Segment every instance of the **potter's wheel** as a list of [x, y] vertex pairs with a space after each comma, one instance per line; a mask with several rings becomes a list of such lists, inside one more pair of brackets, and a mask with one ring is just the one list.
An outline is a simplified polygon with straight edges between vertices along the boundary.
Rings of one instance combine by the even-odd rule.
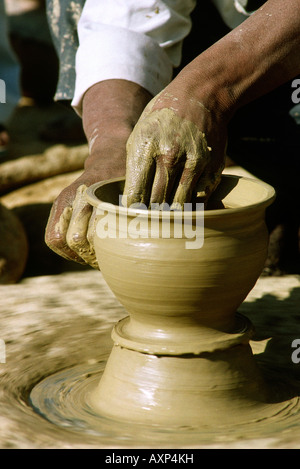
[[[3, 287], [2, 312], [0, 319], [1, 337], [6, 343], [6, 364], [0, 364], [0, 435], [1, 447], [34, 448], [93, 448], [182, 447], [199, 448], [203, 447], [226, 448], [292, 448], [299, 447], [300, 435], [300, 409], [297, 396], [290, 396], [280, 404], [282, 410], [270, 418], [250, 424], [220, 429], [186, 428], [173, 430], [169, 428], [159, 429], [149, 426], [136, 428], [101, 417], [95, 418], [86, 404], [85, 395], [101, 377], [111, 346], [110, 334], [112, 325], [124, 315], [124, 310], [114, 298], [99, 272], [89, 271], [82, 273], [71, 273], [58, 276], [28, 279], [17, 285]], [[251, 319], [259, 333], [251, 344], [258, 360], [267, 368], [275, 368], [276, 377], [281, 377], [284, 389], [289, 391], [286, 379], [280, 371], [284, 370], [288, 380], [300, 380], [300, 364], [291, 363], [291, 343], [294, 338], [300, 338], [299, 322], [299, 277], [291, 276], [281, 278], [261, 279], [239, 310]]]
[[213, 425], [207, 425], [176, 427], [165, 427], [157, 426], [154, 421], [152, 425], [137, 425], [107, 418], [103, 415], [95, 413], [88, 401], [89, 393], [96, 387], [104, 369], [106, 362], [105, 358], [101, 363], [91, 366], [79, 366], [60, 372], [48, 377], [33, 388], [29, 400], [35, 411], [59, 427], [82, 435], [99, 437], [100, 441], [122, 446], [135, 444], [136, 446], [173, 447], [173, 448], [195, 446], [200, 442], [207, 445], [221, 442], [226, 434], [227, 441], [238, 441], [242, 439], [269, 438], [278, 434], [292, 429], [299, 422], [300, 414], [300, 401], [298, 397], [288, 399], [289, 389], [293, 385], [275, 373], [273, 376], [274, 382], [270, 384], [275, 394], [280, 396], [280, 403], [265, 405], [259, 405], [254, 413], [250, 410], [248, 418], [246, 413], [239, 423], [233, 418], [231, 424], [217, 426]]

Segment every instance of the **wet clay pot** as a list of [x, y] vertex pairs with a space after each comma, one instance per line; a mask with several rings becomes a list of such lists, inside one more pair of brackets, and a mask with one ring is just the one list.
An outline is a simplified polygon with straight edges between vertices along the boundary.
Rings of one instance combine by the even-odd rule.
[[265, 210], [275, 197], [274, 189], [265, 183], [243, 177], [224, 175], [206, 210], [195, 210], [176, 212], [128, 208], [118, 205], [125, 181], [121, 178], [93, 185], [87, 192], [88, 201], [94, 208], [96, 219], [94, 242], [99, 267], [107, 283], [129, 315], [115, 325], [112, 335], [114, 345], [104, 373], [98, 386], [88, 397], [91, 406], [102, 415], [131, 422], [180, 427], [229, 423], [236, 412], [247, 419], [256, 418], [259, 406], [268, 400], [267, 391], [254, 361], [249, 343], [252, 333], [251, 323], [236, 311], [253, 287], [263, 268], [267, 253], [268, 235], [265, 223]]

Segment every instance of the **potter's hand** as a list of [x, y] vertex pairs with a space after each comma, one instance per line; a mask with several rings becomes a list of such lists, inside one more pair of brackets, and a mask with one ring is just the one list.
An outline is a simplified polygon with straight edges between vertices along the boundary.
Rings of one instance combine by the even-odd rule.
[[86, 201], [85, 194], [86, 188], [93, 180], [84, 174], [77, 181], [62, 191], [62, 192], [53, 204], [46, 230], [45, 242], [55, 252], [65, 258], [82, 264], [86, 263], [97, 269], [97, 263], [93, 246], [92, 237], [93, 237], [92, 208]]
[[128, 205], [137, 202], [172, 202], [172, 192], [176, 189], [173, 201], [181, 203], [189, 200], [192, 192], [199, 182], [199, 191], [206, 200], [218, 181], [223, 162], [225, 145], [226, 125], [238, 109], [295, 77], [300, 73], [299, 51], [300, 45], [300, 17], [299, 0], [289, 0], [283, 12], [281, 0], [267, 0], [261, 7], [241, 24], [198, 56], [180, 72], [170, 85], [153, 101], [137, 125], [129, 142], [125, 193]]
[[83, 125], [88, 140], [90, 153], [85, 164], [85, 172], [72, 184], [63, 190], [54, 203], [49, 217], [45, 239], [47, 244], [52, 250], [68, 260], [72, 260], [84, 264], [88, 264], [95, 268], [98, 268], [93, 246], [93, 240], [95, 228], [92, 207], [87, 203], [85, 195], [86, 188], [97, 182], [125, 175], [126, 143], [132, 129], [146, 105], [151, 98], [150, 94], [138, 85], [124, 80], [108, 80], [92, 86], [86, 93], [83, 102]]
[[149, 103], [134, 129], [127, 143], [127, 167], [125, 188], [123, 202], [128, 206], [134, 203], [143, 203], [147, 205], [154, 203], [165, 203], [182, 206], [186, 202], [190, 202], [194, 191], [199, 201], [206, 202], [213, 191], [219, 183], [224, 164], [225, 154], [226, 132], [221, 125], [213, 121], [212, 113], [198, 100], [190, 96], [186, 96], [183, 90], [177, 89], [173, 82], [162, 92]]
[[93, 246], [94, 228], [94, 219], [92, 206], [87, 203], [86, 196], [86, 189], [94, 183], [115, 177], [125, 175], [125, 152], [126, 138], [123, 137], [118, 140], [115, 134], [114, 143], [110, 142], [110, 146], [108, 149], [105, 144], [101, 150], [99, 145], [96, 154], [93, 150], [91, 154], [96, 160], [96, 155], [102, 164], [98, 164], [94, 161], [73, 184], [64, 189], [55, 201], [52, 207], [46, 230], [46, 243], [52, 250], [66, 259], [75, 261], [82, 264], [88, 264], [95, 268], [98, 267]]

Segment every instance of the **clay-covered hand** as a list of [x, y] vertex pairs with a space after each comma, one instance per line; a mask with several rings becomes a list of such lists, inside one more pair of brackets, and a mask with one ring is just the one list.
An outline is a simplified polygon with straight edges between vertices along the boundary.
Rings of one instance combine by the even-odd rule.
[[126, 149], [126, 143], [131, 132], [141, 113], [152, 96], [145, 90], [138, 85], [124, 80], [108, 80], [99, 83], [90, 88], [86, 93], [83, 102], [83, 124], [89, 146], [89, 155], [86, 161], [84, 173], [71, 185], [63, 190], [54, 203], [48, 221], [45, 238], [46, 243], [51, 249], [64, 258], [84, 264], [88, 264], [97, 269], [98, 267], [93, 246], [93, 241], [95, 229], [93, 211], [91, 206], [87, 203], [85, 194], [87, 187], [97, 182], [125, 175]]
[[87, 188], [88, 180], [83, 174], [82, 181], [78, 180], [70, 186], [63, 190], [59, 196], [55, 201], [52, 207], [47, 226], [45, 240], [47, 245], [55, 252], [66, 259], [75, 261], [82, 264], [88, 264], [97, 269], [97, 263], [92, 241], [92, 234], [93, 230], [91, 217], [92, 213], [92, 207], [86, 201], [85, 196], [85, 192]]
[[226, 140], [226, 130], [223, 124], [216, 121], [214, 114], [199, 101], [192, 96], [186, 95], [183, 89], [179, 89], [172, 83], [152, 100], [145, 109], [134, 129], [127, 143], [126, 180], [123, 201], [127, 206], [138, 203], [142, 203], [148, 205], [156, 203], [167, 203], [175, 208], [191, 201], [193, 194], [197, 195], [197, 200], [206, 203], [210, 195], [218, 185], [224, 165]]
[[99, 137], [99, 145], [96, 143], [90, 154], [91, 161], [87, 159], [86, 168], [82, 175], [72, 184], [62, 191], [53, 204], [46, 230], [46, 243], [54, 252], [67, 259], [83, 264], [88, 264], [94, 268], [98, 268], [93, 245], [93, 239], [95, 230], [92, 206], [88, 204], [85, 193], [88, 187], [97, 182], [119, 176], [124, 176], [125, 172], [125, 160], [126, 156], [125, 151], [126, 141], [130, 131], [128, 129], [128, 135], [124, 134], [118, 138], [115, 131], [113, 143], [111, 138]]
[[128, 143], [128, 155], [125, 194], [129, 205], [138, 202], [148, 204], [152, 202], [176, 202], [181, 204], [189, 201], [192, 191], [196, 190], [206, 200], [218, 182], [224, 159], [227, 124], [238, 109], [295, 77], [300, 73], [299, 51], [300, 43], [299, 27], [300, 23], [299, 0], [290, 0], [283, 11], [282, 0], [269, 0], [241, 24], [190, 62], [149, 106], [139, 121]]

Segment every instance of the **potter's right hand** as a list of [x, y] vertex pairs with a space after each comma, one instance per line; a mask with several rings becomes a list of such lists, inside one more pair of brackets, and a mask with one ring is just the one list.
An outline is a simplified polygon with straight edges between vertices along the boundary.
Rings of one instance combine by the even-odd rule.
[[54, 203], [48, 221], [45, 238], [46, 244], [56, 253], [69, 260], [84, 264], [88, 264], [95, 268], [98, 268], [93, 246], [94, 226], [91, 206], [87, 203], [85, 195], [86, 188], [97, 182], [125, 175], [126, 147], [127, 140], [133, 128], [144, 108], [152, 96], [145, 90], [134, 83], [123, 80], [107, 80], [91, 87], [86, 93], [83, 100], [83, 124], [89, 145], [89, 155], [86, 161], [84, 173], [72, 184], [63, 190]]
[[217, 119], [213, 112], [209, 111], [200, 99], [187, 89], [186, 82], [182, 83], [175, 80], [168, 86], [148, 104], [135, 127], [127, 143], [127, 158], [126, 179], [124, 191], [123, 204], [128, 206], [141, 203], [146, 205], [167, 203], [173, 208], [178, 208], [191, 201], [194, 194], [198, 201], [206, 204], [211, 194], [219, 183], [224, 165], [227, 133], [225, 120]]

